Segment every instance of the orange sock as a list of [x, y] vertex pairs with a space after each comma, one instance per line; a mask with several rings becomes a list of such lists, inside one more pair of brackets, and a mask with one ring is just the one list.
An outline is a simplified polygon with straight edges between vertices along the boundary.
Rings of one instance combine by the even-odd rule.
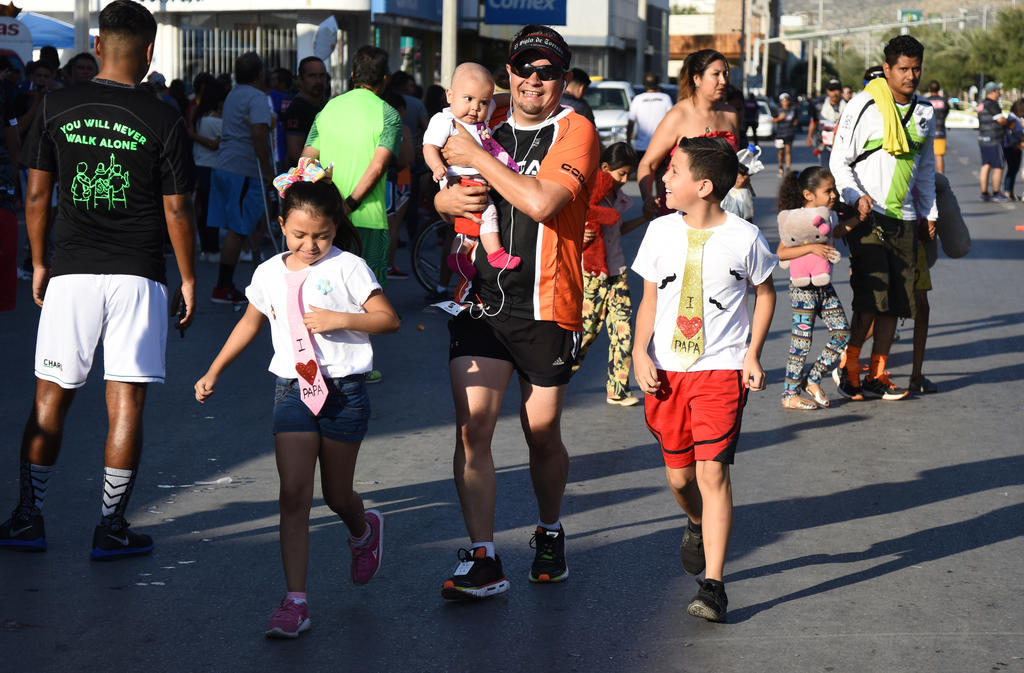
[[870, 369], [868, 376], [869, 379], [874, 380], [882, 378], [884, 374], [888, 355], [880, 355], [874, 354], [871, 356]]
[[854, 387], [859, 387], [860, 383], [860, 373], [859, 356], [861, 351], [861, 347], [854, 347], [848, 345], [845, 352], [846, 359], [845, 363], [847, 379]]

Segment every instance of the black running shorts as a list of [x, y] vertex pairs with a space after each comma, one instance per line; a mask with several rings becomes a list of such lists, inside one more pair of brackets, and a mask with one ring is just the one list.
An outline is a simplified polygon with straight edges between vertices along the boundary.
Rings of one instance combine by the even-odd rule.
[[485, 357], [511, 362], [520, 376], [533, 385], [544, 387], [560, 386], [568, 383], [578, 354], [581, 341], [581, 333], [564, 329], [555, 322], [529, 320], [505, 315], [493, 317], [473, 317], [472, 312], [479, 310], [471, 307], [449, 321], [450, 340], [449, 361], [461, 357]]

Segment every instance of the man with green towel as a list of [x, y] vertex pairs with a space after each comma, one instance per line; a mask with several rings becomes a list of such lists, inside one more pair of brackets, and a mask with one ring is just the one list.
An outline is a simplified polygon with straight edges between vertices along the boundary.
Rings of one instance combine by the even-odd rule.
[[[934, 239], [937, 211], [935, 203], [934, 108], [915, 93], [920, 80], [924, 46], [908, 34], [893, 38], [885, 47], [884, 79], [874, 79], [848, 103], [836, 134], [830, 168], [842, 200], [868, 216], [866, 223], [846, 236], [850, 247], [853, 320], [839, 392], [850, 399], [879, 398], [886, 400], [903, 400], [910, 392], [892, 384], [885, 369], [898, 318], [914, 318], [914, 279], [917, 220], [920, 215], [927, 220], [928, 235]], [[874, 330], [870, 367], [862, 385], [860, 379], [859, 354], [872, 322]]]

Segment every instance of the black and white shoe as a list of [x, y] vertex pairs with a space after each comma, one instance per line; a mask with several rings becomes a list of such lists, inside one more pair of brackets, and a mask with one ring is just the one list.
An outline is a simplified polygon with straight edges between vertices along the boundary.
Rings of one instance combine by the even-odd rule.
[[904, 399], [909, 396], [910, 390], [898, 387], [889, 380], [888, 376], [883, 376], [875, 379], [865, 380], [862, 386], [863, 394], [865, 398], [881, 399], [887, 401], [896, 401]]
[[448, 600], [461, 600], [484, 599], [503, 593], [508, 590], [510, 584], [502, 569], [500, 558], [496, 556], [492, 558], [488, 557], [484, 547], [478, 547], [472, 550], [462, 549], [458, 551], [459, 563], [454, 572], [452, 577], [445, 581], [441, 590], [441, 596]]
[[129, 523], [122, 517], [105, 518], [95, 529], [93, 539], [93, 548], [90, 554], [91, 561], [106, 561], [117, 560], [122, 558], [150, 553], [155, 548], [151, 536], [129, 530]]
[[35, 552], [44, 552], [47, 548], [43, 518], [40, 511], [33, 507], [25, 507], [19, 506], [12, 513], [10, 518], [0, 526], [0, 548], [18, 551]]

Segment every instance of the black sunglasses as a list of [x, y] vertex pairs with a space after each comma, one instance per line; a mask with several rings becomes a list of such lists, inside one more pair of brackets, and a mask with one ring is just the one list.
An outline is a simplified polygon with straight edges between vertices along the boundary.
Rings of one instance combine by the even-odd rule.
[[560, 66], [556, 65], [546, 65], [536, 66], [529, 64], [523, 64], [519, 65], [512, 63], [510, 66], [513, 73], [519, 77], [525, 79], [529, 79], [535, 72], [541, 81], [550, 81], [563, 78], [565, 73], [564, 69]]

